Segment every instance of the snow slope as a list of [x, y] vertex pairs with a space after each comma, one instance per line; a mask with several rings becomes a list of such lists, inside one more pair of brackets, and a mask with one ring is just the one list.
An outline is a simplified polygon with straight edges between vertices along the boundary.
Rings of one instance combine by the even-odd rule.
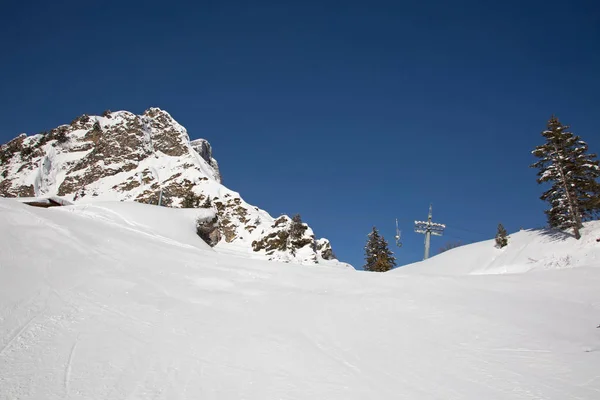
[[458, 275], [471, 274], [492, 274], [521, 273], [531, 271], [551, 270], [591, 265], [600, 265], [600, 221], [585, 222], [582, 231], [582, 239], [576, 240], [571, 234], [560, 231], [544, 229], [534, 230], [522, 230], [509, 236], [509, 245], [501, 249], [496, 249], [494, 239], [463, 246], [450, 250], [424, 261], [405, 266], [394, 271], [426, 273]]
[[184, 233], [190, 210], [166, 209], [135, 203], [82, 205], [44, 209], [29, 207], [11, 199], [0, 200], [0, 399], [500, 399], [600, 399], [600, 333], [600, 267], [595, 266], [506, 275], [450, 276], [396, 272], [383, 274], [230, 257]]

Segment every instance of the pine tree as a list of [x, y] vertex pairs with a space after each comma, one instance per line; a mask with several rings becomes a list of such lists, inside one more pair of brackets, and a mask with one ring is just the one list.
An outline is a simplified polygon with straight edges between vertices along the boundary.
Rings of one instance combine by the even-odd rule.
[[211, 208], [212, 206], [210, 195], [209, 194], [201, 206], [203, 208]]
[[380, 237], [377, 229], [373, 226], [372, 232], [368, 235], [368, 239], [367, 243], [365, 247], [365, 260], [366, 262], [363, 268], [366, 271], [373, 271], [377, 260], [377, 252], [378, 244], [380, 241]]
[[393, 256], [393, 252], [389, 249], [388, 244], [384, 237], [381, 235], [379, 250], [379, 256], [376, 265], [375, 271], [380, 272], [384, 272], [388, 271], [392, 269], [396, 266], [396, 258]]
[[499, 225], [498, 223], [497, 233], [495, 237], [496, 247], [498, 248], [502, 248], [508, 245], [508, 241], [507, 232], [506, 230], [501, 223]]
[[580, 229], [584, 220], [591, 218], [599, 212], [600, 208], [595, 200], [600, 194], [600, 184], [596, 181], [600, 175], [600, 168], [595, 154], [589, 154], [587, 144], [579, 137], [568, 131], [568, 126], [562, 125], [556, 117], [552, 116], [547, 125], [547, 129], [542, 132], [542, 136], [546, 139], [546, 143], [535, 148], [532, 154], [540, 159], [530, 167], [539, 169], [537, 183], [550, 183], [551, 187], [539, 197], [550, 204], [550, 208], [545, 211], [550, 226], [559, 229], [573, 229], [576, 240], [580, 238]]
[[185, 208], [193, 208], [197, 207], [198, 203], [198, 199], [191, 190], [185, 196], [182, 202], [182, 207]]
[[395, 265], [395, 258], [389, 249], [388, 244], [384, 237], [380, 235], [375, 226], [372, 231], [368, 236], [369, 238], [365, 247], [365, 259], [366, 263], [363, 268], [365, 271], [384, 272], [391, 270]]
[[292, 240], [297, 239], [295, 240], [300, 239], [303, 235], [306, 228], [303, 223], [300, 214], [295, 214], [292, 219], [292, 221], [290, 229], [290, 236]]
[[588, 205], [587, 203], [588, 210], [592, 216], [596, 217], [596, 218], [600, 217], [600, 195], [597, 195], [594, 199], [594, 197], [590, 198]]

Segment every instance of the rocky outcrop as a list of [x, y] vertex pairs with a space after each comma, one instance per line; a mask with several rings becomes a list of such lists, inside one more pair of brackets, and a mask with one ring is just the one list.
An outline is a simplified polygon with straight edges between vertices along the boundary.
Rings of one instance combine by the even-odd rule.
[[252, 247], [255, 252], [263, 252], [269, 256], [273, 256], [279, 253], [289, 253], [305, 262], [317, 262], [319, 255], [316, 250], [317, 244], [311, 229], [299, 220], [292, 219], [284, 215], [275, 220], [268, 231], [259, 239], [252, 242]]
[[328, 239], [323, 238], [316, 241], [316, 248], [317, 252], [322, 259], [327, 260], [332, 260], [336, 259], [336, 257], [333, 251], [330, 243]]
[[239, 194], [228, 189], [221, 184], [221, 174], [210, 143], [204, 139], [190, 140], [187, 130], [174, 120], [169, 113], [158, 108], [149, 108], [141, 116], [125, 111], [105, 112], [100, 116], [83, 115], [66, 124], [49, 131], [30, 136], [23, 134], [0, 147], [0, 196], [10, 197], [59, 196], [69, 201], [82, 202], [111, 200], [144, 202], [172, 207], [203, 207], [213, 209], [215, 218], [208, 221], [203, 221], [197, 225], [197, 234], [212, 246], [245, 249], [272, 260], [313, 263], [335, 259], [327, 239], [316, 240], [310, 227], [305, 224], [295, 224], [287, 215], [275, 219], [266, 212], [245, 202]]
[[217, 175], [215, 179], [221, 183], [222, 183], [222, 176], [219, 169], [218, 165], [217, 160], [212, 157], [212, 148], [210, 144], [207, 140], [203, 139], [197, 139], [191, 142], [192, 148], [216, 171]]
[[212, 218], [204, 219], [199, 218], [196, 222], [196, 231], [199, 237], [212, 247], [217, 245], [221, 239], [221, 231], [219, 223], [219, 219], [217, 215], [214, 215]]

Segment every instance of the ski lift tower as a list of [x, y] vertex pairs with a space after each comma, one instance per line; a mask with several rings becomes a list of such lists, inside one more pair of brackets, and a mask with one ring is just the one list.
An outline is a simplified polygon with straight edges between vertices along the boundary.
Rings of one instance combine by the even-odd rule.
[[428, 217], [428, 221], [415, 221], [415, 233], [425, 234], [425, 243], [424, 260], [428, 259], [429, 255], [431, 235], [438, 236], [442, 236], [443, 230], [447, 227], [443, 224], [437, 223], [432, 223], [432, 205], [430, 204]]

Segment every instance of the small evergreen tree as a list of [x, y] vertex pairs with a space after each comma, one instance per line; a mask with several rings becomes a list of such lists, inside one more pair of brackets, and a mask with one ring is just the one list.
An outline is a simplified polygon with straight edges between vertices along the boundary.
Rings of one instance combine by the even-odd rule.
[[594, 201], [600, 194], [600, 184], [596, 181], [600, 175], [600, 168], [595, 154], [589, 154], [587, 144], [579, 137], [568, 131], [568, 126], [562, 125], [556, 117], [552, 116], [547, 125], [547, 129], [542, 132], [542, 136], [546, 139], [546, 143], [535, 148], [531, 154], [540, 159], [530, 166], [538, 169], [538, 184], [550, 183], [551, 187], [539, 197], [550, 204], [550, 208], [545, 211], [550, 226], [559, 229], [573, 229], [576, 240], [580, 238], [580, 229], [584, 220], [589, 219], [600, 211], [600, 207]]
[[368, 238], [367, 243], [365, 247], [365, 264], [362, 268], [366, 271], [373, 271], [377, 260], [377, 250], [380, 239], [379, 233], [375, 227], [373, 227], [372, 232], [368, 234]]
[[306, 228], [303, 223], [300, 214], [295, 214], [292, 219], [292, 221], [290, 229], [290, 236], [292, 240], [296, 239], [300, 239], [303, 235]]
[[203, 208], [211, 208], [212, 206], [210, 195], [209, 194], [201, 206]]
[[33, 147], [24, 147], [21, 151], [21, 157], [22, 159], [30, 157], [33, 153], [34, 151]]
[[67, 136], [66, 132], [63, 130], [60, 131], [55, 134], [55, 138], [59, 144], [61, 144], [66, 143], [69, 139]]
[[495, 239], [496, 247], [498, 248], [502, 248], [506, 246], [507, 246], [508, 242], [507, 232], [506, 230], [501, 223], [498, 225], [497, 232]]
[[368, 240], [365, 249], [365, 260], [366, 262], [363, 268], [365, 271], [384, 272], [391, 270], [395, 265], [395, 258], [389, 249], [388, 244], [384, 237], [380, 235], [375, 226], [372, 231], [368, 236]]
[[189, 191], [185, 196], [183, 199], [182, 203], [182, 207], [185, 208], [194, 208], [198, 206], [198, 199], [192, 191]]

